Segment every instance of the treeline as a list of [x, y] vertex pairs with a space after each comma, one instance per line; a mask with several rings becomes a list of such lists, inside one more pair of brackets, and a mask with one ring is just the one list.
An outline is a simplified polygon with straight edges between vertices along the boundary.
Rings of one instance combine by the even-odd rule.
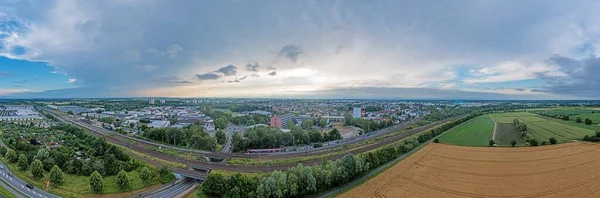
[[273, 171], [269, 177], [250, 177], [237, 173], [231, 176], [227, 176], [217, 173], [211, 173], [202, 185], [202, 192], [208, 196], [217, 197], [274, 197], [278, 198], [287, 197], [295, 197], [312, 196], [319, 192], [323, 192], [334, 187], [343, 185], [386, 163], [395, 159], [399, 156], [412, 150], [421, 144], [440, 134], [444, 131], [462, 123], [479, 115], [473, 115], [448, 123], [424, 133], [415, 138], [404, 140], [395, 145], [387, 146], [382, 148], [357, 155], [348, 155], [340, 159], [333, 161], [324, 161], [321, 165], [309, 166], [303, 166], [302, 164], [284, 171]]
[[243, 116], [230, 117], [228, 120], [228, 121], [236, 125], [244, 125], [249, 126], [257, 124], [269, 124], [269, 117], [265, 115], [245, 115]]
[[197, 125], [191, 125], [184, 128], [153, 128], [149, 129], [142, 134], [143, 137], [169, 144], [197, 149], [209, 151], [215, 151], [217, 144], [217, 140], [215, 137], [211, 137], [207, 132], [203, 131], [202, 127]]
[[358, 118], [353, 118], [348, 114], [346, 114], [345, 117], [345, 123], [343, 123], [347, 126], [353, 126], [351, 125], [358, 126], [366, 133], [382, 129], [393, 125], [394, 124], [390, 121], [383, 121], [369, 120]]
[[600, 142], [600, 131], [596, 131], [595, 133], [596, 134], [592, 136], [586, 135], [584, 136], [583, 140], [585, 141], [596, 142]]
[[244, 151], [248, 149], [263, 149], [278, 148], [286, 146], [303, 145], [307, 145], [313, 143], [319, 143], [341, 139], [342, 137], [338, 130], [334, 129], [326, 133], [314, 130], [302, 130], [301, 128], [294, 126], [288, 134], [275, 127], [261, 127], [247, 128], [243, 136], [236, 132], [232, 136], [232, 150], [235, 152]]
[[[569, 115], [552, 115], [545, 113], [539, 113], [539, 115], [540, 115], [552, 118], [559, 119], [567, 121], [571, 120]], [[583, 123], [587, 125], [591, 125], [593, 124], [593, 120], [586, 118], [582, 119], [581, 117], [576, 117], [575, 122], [578, 123]], [[591, 112], [594, 113], [596, 112]]]
[[513, 122], [515, 129], [515, 131], [520, 134], [521, 138], [522, 138], [527, 141], [529, 138], [527, 134], [528, 128], [526, 124], [527, 123], [521, 123], [519, 119], [515, 118], [514, 117]]

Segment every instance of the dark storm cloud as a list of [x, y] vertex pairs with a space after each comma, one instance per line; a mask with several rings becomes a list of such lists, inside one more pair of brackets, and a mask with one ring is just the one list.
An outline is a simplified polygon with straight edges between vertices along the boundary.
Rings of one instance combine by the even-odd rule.
[[249, 71], [254, 72], [258, 72], [260, 67], [261, 66], [257, 64], [259, 63], [250, 63], [246, 65], [246, 70]]
[[221, 76], [218, 75], [213, 73], [206, 73], [204, 74], [197, 74], [196, 77], [198, 80], [215, 80], [220, 78]]
[[236, 67], [233, 65], [227, 65], [227, 66], [220, 68], [214, 72], [217, 73], [221, 73], [226, 76], [228, 76], [235, 75], [237, 72], [237, 67]]
[[282, 47], [282, 48], [278, 54], [277, 59], [284, 57], [295, 63], [297, 62], [299, 55], [303, 53], [301, 48], [298, 46], [293, 44], [289, 44]]
[[170, 85], [183, 85], [190, 84], [193, 82], [186, 80], [184, 80], [178, 77], [174, 76], [166, 76], [168, 77], [163, 77], [155, 79], [155, 82], [159, 84]]
[[562, 95], [585, 97], [592, 98], [600, 98], [600, 57], [593, 56], [587, 57], [589, 58], [577, 59], [560, 56], [554, 56], [545, 62], [552, 65], [558, 66], [565, 75], [563, 76], [549, 76], [541, 73], [538, 77], [546, 82], [546, 86], [534, 91], [539, 92], [544, 92]]
[[278, 73], [275, 71], [271, 71], [273, 72], [268, 73], [268, 75], [273, 76], [274, 76]]

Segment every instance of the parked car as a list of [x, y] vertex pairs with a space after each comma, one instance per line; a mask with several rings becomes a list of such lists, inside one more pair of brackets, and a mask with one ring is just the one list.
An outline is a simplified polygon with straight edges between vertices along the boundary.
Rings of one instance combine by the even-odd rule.
[[28, 183], [26, 185], [27, 188], [34, 189], [34, 186], [32, 184]]
[[0, 169], [4, 169], [4, 165], [0, 165]]
[[9, 172], [8, 175], [9, 177], [13, 177], [13, 174]]

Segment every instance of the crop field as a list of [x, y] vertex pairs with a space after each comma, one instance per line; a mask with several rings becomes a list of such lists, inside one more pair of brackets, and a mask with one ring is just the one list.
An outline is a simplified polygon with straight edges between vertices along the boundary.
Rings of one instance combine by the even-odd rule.
[[513, 113], [493, 114], [492, 116], [497, 123], [512, 123], [515, 118], [519, 119], [522, 122], [526, 123], [528, 127], [528, 130], [533, 137], [534, 138], [540, 141], [548, 141], [550, 137], [554, 137], [560, 142], [566, 142], [575, 139], [582, 139], [586, 135], [593, 135], [595, 130], [589, 128], [585, 128], [583, 124], [578, 124], [582, 126], [573, 126], [577, 123], [563, 123], [568, 121], [564, 121], [556, 119], [543, 117], [532, 113], [524, 112], [516, 112], [518, 113]]
[[600, 148], [600, 144], [579, 142], [536, 147], [501, 148], [485, 147], [465, 147], [443, 144], [437, 144], [431, 143], [404, 160], [362, 184], [340, 195], [340, 197], [508, 197], [600, 197], [600, 172], [596, 171], [600, 164], [600, 157], [596, 151]]
[[495, 138], [494, 139], [497, 145], [510, 145], [510, 144], [513, 140], [516, 141], [517, 145], [520, 145], [524, 143], [520, 135], [515, 129], [514, 124], [510, 123], [498, 123], [497, 125]]
[[477, 146], [484, 146], [489, 144], [489, 141], [492, 137], [492, 133], [494, 128], [494, 124], [489, 115], [483, 115], [478, 117], [474, 118], [466, 123], [455, 127], [451, 129], [439, 138], [440, 142], [460, 145]]
[[559, 115], [569, 115], [567, 116], [582, 114], [587, 114], [597, 110], [590, 109], [576, 108], [569, 108], [567, 109], [561, 109], [548, 111], [544, 111], [544, 113], [550, 115], [550, 116]]
[[568, 118], [572, 121], [573, 121], [578, 117], [580, 117], [583, 121], [583, 119], [587, 118], [591, 119], [593, 124], [600, 124], [600, 111], [597, 112], [584, 114], [574, 115], [573, 115]]

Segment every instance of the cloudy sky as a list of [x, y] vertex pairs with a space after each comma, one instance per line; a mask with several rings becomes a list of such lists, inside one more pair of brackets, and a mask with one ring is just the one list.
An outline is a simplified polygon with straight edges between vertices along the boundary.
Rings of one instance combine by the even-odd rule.
[[367, 1], [255, 0], [215, 1], [191, 0], [172, 1], [156, 0], [40, 1], [18, 0], [0, 0], [0, 97], [280, 97], [317, 98], [374, 98], [521, 99], [600, 99], [600, 59], [597, 47], [600, 43], [600, 1], [504, 1], [418, 0], [412, 1], [390, 0]]

